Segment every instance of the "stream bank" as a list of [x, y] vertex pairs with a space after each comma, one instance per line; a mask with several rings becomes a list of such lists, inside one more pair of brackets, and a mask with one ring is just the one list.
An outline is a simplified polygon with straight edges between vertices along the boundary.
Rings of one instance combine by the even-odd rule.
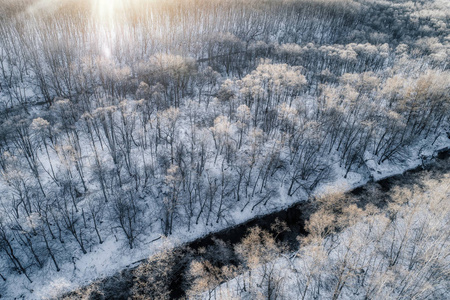
[[[288, 226], [289, 230], [277, 235], [277, 240], [285, 244], [292, 250], [299, 248], [297, 237], [307, 235], [305, 228], [305, 223], [316, 210], [314, 198], [310, 198], [307, 202], [296, 203], [285, 209], [266, 215], [255, 218], [238, 225], [210, 234], [183, 245], [174, 249], [171, 263], [167, 272], [168, 284], [171, 299], [184, 299], [191, 284], [191, 279], [189, 275], [190, 262], [197, 260], [209, 260], [214, 266], [232, 265], [236, 266], [240, 264], [240, 260], [233, 248], [247, 235], [249, 229], [257, 226], [264, 230], [273, 233], [271, 226], [278, 220], [282, 221]], [[450, 148], [445, 148], [438, 151], [431, 157], [426, 159], [426, 163], [397, 175], [390, 176], [374, 182], [370, 182], [347, 192], [347, 195], [354, 197], [357, 205], [363, 207], [369, 203], [381, 208], [389, 204], [389, 192], [395, 187], [405, 187], [418, 184], [424, 176], [438, 177], [450, 169]], [[88, 286], [62, 296], [63, 299], [77, 299], [82, 294], [91, 293], [89, 299], [126, 299], [136, 293], [136, 282], [140, 275], [139, 267], [146, 263], [146, 259], [135, 263], [133, 267], [121, 271], [113, 276], [102, 279]], [[95, 284], [95, 292], [87, 292]], [[373, 197], [375, 192], [378, 197]]]

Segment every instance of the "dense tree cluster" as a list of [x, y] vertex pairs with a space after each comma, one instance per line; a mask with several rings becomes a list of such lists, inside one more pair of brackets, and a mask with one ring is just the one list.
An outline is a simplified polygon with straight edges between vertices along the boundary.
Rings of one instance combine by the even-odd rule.
[[351, 199], [343, 200], [343, 195], [329, 195], [319, 200], [319, 210], [312, 215], [307, 225], [309, 235], [302, 239], [302, 247], [292, 255], [283, 250], [283, 246], [276, 243], [272, 235], [257, 228], [252, 229], [242, 243], [236, 247], [241, 254], [248, 270], [234, 279], [227, 278], [227, 272], [222, 271], [216, 281], [208, 280], [215, 275], [212, 271], [204, 273], [198, 272], [200, 264], [204, 270], [209, 262], [197, 262], [192, 265], [191, 272], [197, 275], [196, 282], [191, 289], [191, 299], [369, 299], [428, 299], [448, 299], [448, 257], [450, 249], [449, 245], [448, 226], [449, 204], [448, 200], [450, 184], [448, 174], [441, 180], [427, 180], [412, 189], [398, 189], [391, 195], [392, 201], [386, 211], [382, 211], [371, 204], [363, 208], [353, 204]]
[[146, 236], [170, 235], [180, 229], [232, 223], [235, 212], [255, 212], [276, 197], [299, 197], [309, 193], [322, 182], [333, 178], [334, 165], [339, 165], [346, 175], [353, 170], [368, 175], [367, 161], [396, 163], [403, 160], [409, 148], [425, 138], [431, 144], [448, 131], [450, 85], [448, 12], [440, 1], [322, 1], [318, 0], [266, 1], [213, 1], [191, 0], [145, 1], [129, 0], [113, 18], [98, 13], [91, 1], [60, 1], [49, 11], [32, 1], [2, 1], [0, 9], [0, 239], [0, 273], [5, 281], [10, 269], [31, 278], [35, 270], [51, 263], [59, 272], [61, 262], [68, 262], [73, 251], [85, 253], [111, 235], [133, 248]]

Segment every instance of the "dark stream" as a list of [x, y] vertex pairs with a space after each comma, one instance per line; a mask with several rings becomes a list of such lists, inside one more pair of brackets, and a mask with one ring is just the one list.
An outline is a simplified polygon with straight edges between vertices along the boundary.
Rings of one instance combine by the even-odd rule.
[[[247, 234], [249, 229], [257, 226], [272, 233], [271, 225], [278, 220], [284, 221], [290, 230], [277, 235], [277, 240], [286, 244], [291, 250], [298, 249], [297, 236], [306, 236], [305, 222], [315, 210], [314, 198], [309, 201], [295, 204], [286, 209], [253, 219], [246, 222], [200, 238], [174, 250], [177, 254], [172, 257], [173, 261], [168, 271], [170, 280], [169, 287], [171, 299], [184, 299], [192, 281], [188, 275], [191, 262], [195, 260], [208, 260], [214, 265], [220, 267], [227, 264], [237, 265], [241, 264], [240, 259], [234, 251], [234, 246], [240, 242]], [[370, 182], [347, 193], [348, 195], [356, 197], [357, 205], [364, 207], [366, 204], [370, 203], [382, 208], [389, 202], [389, 191], [394, 187], [408, 186], [419, 183], [424, 174], [430, 172], [437, 177], [450, 169], [450, 149], [446, 148], [436, 152], [432, 158], [425, 159], [423, 165], [398, 175], [393, 176], [374, 182]], [[85, 287], [78, 291], [67, 294], [63, 297], [67, 299], [80, 298], [78, 293], [91, 295], [90, 299], [124, 299], [143, 292], [136, 292], [136, 279], [140, 276], [137, 272], [138, 266], [146, 261], [139, 261], [136, 267], [131, 267], [120, 272], [113, 276], [102, 279], [96, 283], [96, 292], [88, 292], [89, 287]], [[375, 188], [380, 192], [377, 197], [369, 197]], [[144, 299], [154, 299], [149, 295], [144, 295]]]

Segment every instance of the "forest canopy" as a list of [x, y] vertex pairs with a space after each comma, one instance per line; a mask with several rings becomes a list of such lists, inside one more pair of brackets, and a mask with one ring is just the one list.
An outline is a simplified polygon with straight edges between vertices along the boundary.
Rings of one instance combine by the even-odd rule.
[[33, 1], [0, 0], [0, 281], [7, 286], [12, 278], [26, 278], [30, 284], [43, 272], [58, 272], [72, 267], [73, 252], [80, 258], [108, 240], [134, 250], [159, 237], [218, 229], [306, 198], [318, 189], [339, 179], [362, 183], [380, 176], [384, 170], [407, 168], [413, 160], [448, 144], [450, 105], [450, 9], [448, 1], [360, 0], [96, 0]]

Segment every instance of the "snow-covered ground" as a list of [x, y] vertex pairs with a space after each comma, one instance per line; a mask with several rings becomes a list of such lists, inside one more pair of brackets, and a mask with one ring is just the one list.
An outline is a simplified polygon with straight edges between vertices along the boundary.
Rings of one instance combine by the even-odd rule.
[[[161, 248], [170, 245], [174, 247], [183, 243], [191, 241], [210, 233], [244, 222], [252, 218], [286, 208], [293, 204], [308, 199], [306, 194], [300, 197], [288, 197], [285, 188], [280, 188], [280, 196], [275, 199], [271, 199], [266, 206], [259, 205], [252, 212], [250, 207], [241, 212], [239, 208], [232, 212], [229, 224], [215, 224], [209, 227], [199, 225], [191, 227], [191, 231], [179, 229], [172, 235], [166, 238], [160, 238], [159, 234], [146, 237], [131, 251], [124, 240], [117, 242], [114, 234], [108, 235], [103, 244], [94, 246], [84, 255], [80, 252], [72, 253], [73, 261], [60, 264], [61, 272], [56, 272], [54, 267], [50, 261], [42, 269], [31, 274], [32, 284], [22, 275], [10, 275], [7, 281], [0, 284], [1, 295], [7, 299], [45, 299], [55, 297], [60, 294], [88, 284], [96, 279], [110, 276], [125, 268], [136, 265], [135, 263], [150, 256]], [[402, 173], [406, 170], [422, 165], [421, 155], [431, 156], [437, 150], [450, 146], [450, 140], [442, 135], [432, 146], [431, 141], [425, 140], [409, 150], [409, 158], [403, 162], [394, 165], [387, 162], [380, 165], [374, 163], [369, 159], [367, 163], [375, 180]], [[333, 173], [335, 180], [319, 185], [312, 194], [322, 194], [328, 191], [346, 191], [365, 184], [369, 180], [369, 176], [351, 172], [344, 178], [345, 170], [334, 163]]]
[[[200, 295], [195, 295], [194, 299], [267, 299], [270, 292], [278, 299], [335, 299], [367, 299], [367, 295], [372, 299], [449, 299], [448, 282], [448, 270], [450, 243], [448, 236], [449, 219], [450, 174], [446, 173], [440, 180], [424, 181], [425, 190], [410, 188], [403, 194], [408, 198], [396, 197], [397, 205], [387, 209], [390, 214], [395, 214], [395, 218], [388, 217], [385, 212], [355, 212], [348, 228], [319, 242], [315, 240], [299, 249], [296, 253], [287, 254], [280, 252], [271, 254], [277, 258], [265, 264], [251, 267], [252, 271], [243, 273], [217, 286], [213, 284]], [[402, 205], [407, 200], [408, 205]]]

